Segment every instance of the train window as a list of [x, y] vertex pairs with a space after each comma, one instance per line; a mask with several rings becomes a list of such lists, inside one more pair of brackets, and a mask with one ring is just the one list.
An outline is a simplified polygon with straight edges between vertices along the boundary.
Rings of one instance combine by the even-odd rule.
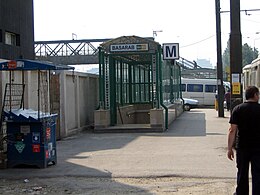
[[201, 84], [188, 84], [187, 87], [187, 91], [190, 92], [203, 92], [203, 85]]
[[215, 93], [217, 89], [217, 86], [215, 85], [205, 85], [205, 92], [211, 93]]
[[256, 77], [256, 72], [252, 72], [251, 74], [250, 81], [251, 79], [250, 85], [255, 85]]
[[181, 91], [184, 92], [186, 91], [186, 84], [181, 84]]

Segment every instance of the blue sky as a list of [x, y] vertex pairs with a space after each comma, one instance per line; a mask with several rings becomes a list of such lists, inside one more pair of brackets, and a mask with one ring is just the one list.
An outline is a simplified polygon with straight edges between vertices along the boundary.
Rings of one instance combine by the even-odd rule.
[[[180, 45], [180, 56], [188, 59], [192, 61], [201, 58], [207, 59], [211, 61], [214, 66], [216, 63], [216, 43], [215, 0], [163, 0], [159, 1], [151, 0], [149, 1], [143, 0], [75, 0], [34, 0], [35, 28], [35, 41], [52, 40], [68, 40], [72, 39], [72, 33], [76, 34], [77, 39], [108, 38], [115, 38], [121, 36], [133, 35], [147, 37], [153, 37], [153, 31], [163, 31], [157, 33], [155, 40], [161, 44], [178, 42]], [[260, 17], [260, 10], [253, 12], [241, 12], [241, 29], [243, 42], [247, 42], [251, 46], [255, 46], [260, 50], [260, 32]], [[221, 13], [222, 43], [222, 52], [226, 48], [226, 44], [229, 37], [230, 29], [230, 18], [229, 13]], [[260, 0], [240, 0], [241, 10], [260, 9]], [[222, 11], [229, 11], [229, 0], [220, 0]]]

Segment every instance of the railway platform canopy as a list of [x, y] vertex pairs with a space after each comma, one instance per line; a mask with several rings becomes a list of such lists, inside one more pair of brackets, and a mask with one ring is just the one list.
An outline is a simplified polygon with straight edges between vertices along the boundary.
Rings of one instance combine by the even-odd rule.
[[176, 116], [177, 105], [181, 98], [180, 85], [180, 67], [174, 61], [162, 60], [162, 48], [160, 44], [152, 39], [135, 36], [123, 36], [108, 41], [101, 44], [99, 48], [99, 91], [100, 95], [99, 102], [99, 108], [95, 113], [95, 131], [101, 131], [105, 129], [113, 129], [125, 127], [127, 129], [131, 128], [138, 129], [158, 130], [161, 131], [168, 129], [168, 125]]

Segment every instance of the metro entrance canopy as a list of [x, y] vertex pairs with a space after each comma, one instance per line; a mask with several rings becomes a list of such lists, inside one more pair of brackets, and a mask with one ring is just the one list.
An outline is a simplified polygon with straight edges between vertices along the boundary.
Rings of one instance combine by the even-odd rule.
[[149, 118], [152, 109], [161, 109], [165, 115], [162, 125], [163, 130], [168, 128], [168, 108], [181, 97], [180, 89], [180, 67], [174, 64], [170, 61], [162, 60], [162, 50], [161, 45], [153, 40], [136, 36], [123, 36], [118, 38], [110, 40], [100, 45], [99, 50], [99, 62], [100, 94], [100, 110], [108, 110], [108, 115], [110, 119], [107, 126], [112, 126], [120, 124], [151, 124], [151, 118]]

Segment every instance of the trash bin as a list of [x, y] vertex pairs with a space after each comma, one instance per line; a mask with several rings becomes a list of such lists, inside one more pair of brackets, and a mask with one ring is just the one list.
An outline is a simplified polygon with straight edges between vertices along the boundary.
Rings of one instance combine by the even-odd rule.
[[7, 146], [7, 167], [11, 168], [23, 165], [36, 166], [40, 168], [46, 168], [48, 165], [57, 163], [56, 138], [55, 134], [56, 130], [56, 120], [57, 114], [47, 114], [36, 111], [30, 109], [28, 110], [21, 109], [17, 110], [13, 110], [8, 112], [5, 111], [4, 114], [7, 127], [7, 135], [8, 139]]

